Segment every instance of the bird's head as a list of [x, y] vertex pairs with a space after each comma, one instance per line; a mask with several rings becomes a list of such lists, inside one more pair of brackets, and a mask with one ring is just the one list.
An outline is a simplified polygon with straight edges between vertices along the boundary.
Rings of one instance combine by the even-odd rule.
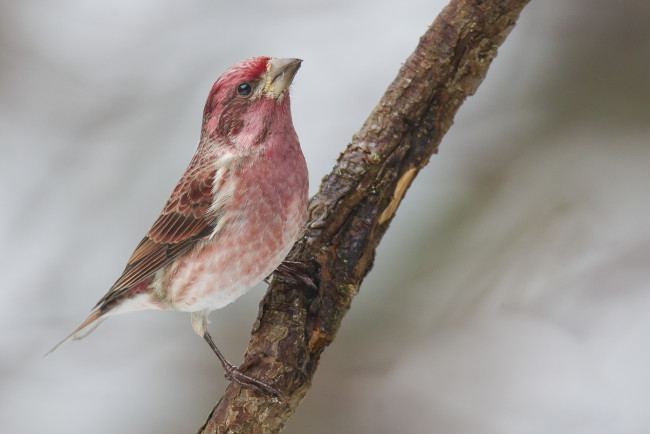
[[275, 129], [289, 127], [293, 130], [289, 104], [289, 87], [301, 63], [301, 59], [286, 59], [263, 57], [257, 57], [242, 61], [232, 66], [216, 81], [211, 90], [205, 106], [203, 118], [202, 139], [230, 143], [236, 146], [251, 146], [256, 143], [264, 142], [264, 138]]

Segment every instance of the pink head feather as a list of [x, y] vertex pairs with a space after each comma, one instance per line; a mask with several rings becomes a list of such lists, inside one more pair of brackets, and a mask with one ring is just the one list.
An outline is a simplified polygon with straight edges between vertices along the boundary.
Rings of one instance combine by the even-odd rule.
[[221, 75], [214, 84], [207, 98], [204, 110], [204, 122], [208, 117], [216, 115], [215, 111], [219, 111], [224, 106], [226, 101], [234, 96], [235, 89], [238, 84], [244, 82], [250, 82], [260, 79], [267, 69], [267, 64], [271, 57], [255, 57], [239, 62], [232, 66]]

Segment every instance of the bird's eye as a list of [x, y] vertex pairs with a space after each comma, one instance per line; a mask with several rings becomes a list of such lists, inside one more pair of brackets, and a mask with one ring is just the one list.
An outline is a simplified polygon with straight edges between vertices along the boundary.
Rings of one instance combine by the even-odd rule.
[[246, 82], [241, 82], [237, 87], [237, 91], [238, 95], [243, 96], [245, 97], [250, 95], [252, 91], [252, 88], [250, 84]]

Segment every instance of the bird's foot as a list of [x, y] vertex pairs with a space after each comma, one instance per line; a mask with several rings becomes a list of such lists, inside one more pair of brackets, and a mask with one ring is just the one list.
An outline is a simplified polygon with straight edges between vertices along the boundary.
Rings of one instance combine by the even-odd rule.
[[262, 393], [266, 393], [283, 399], [284, 395], [280, 391], [257, 379], [243, 373], [238, 367], [231, 363], [225, 358], [217, 347], [209, 333], [205, 331], [203, 336], [205, 340], [209, 345], [220, 361], [225, 372], [224, 377], [229, 380], [233, 381], [241, 386], [256, 390]]
[[222, 364], [225, 372], [224, 374], [225, 378], [238, 384], [243, 387], [249, 388], [257, 391], [281, 398], [285, 397], [280, 391], [262, 381], [245, 374], [236, 366], [226, 361], [227, 362]]
[[[318, 290], [318, 286], [311, 277], [316, 274], [316, 265], [295, 261], [283, 261], [276, 269], [271, 276], [290, 283], [301, 283], [314, 290]], [[266, 280], [268, 284], [268, 278]]]

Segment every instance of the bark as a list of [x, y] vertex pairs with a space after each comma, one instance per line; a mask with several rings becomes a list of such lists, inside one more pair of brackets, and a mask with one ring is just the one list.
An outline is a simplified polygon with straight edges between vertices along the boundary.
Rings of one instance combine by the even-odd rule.
[[286, 396], [275, 398], [231, 383], [199, 432], [204, 433], [273, 433], [281, 430], [309, 389], [322, 352], [331, 343], [363, 280], [372, 267], [376, 248], [389, 225], [406, 191], [421, 168], [426, 165], [453, 121], [454, 116], [463, 101], [476, 91], [500, 45], [512, 29], [527, 0], [452, 0], [421, 38], [417, 47], [404, 64], [377, 106], [340, 156], [332, 171], [323, 181], [319, 191], [311, 200], [307, 220], [302, 233], [287, 259], [309, 265], [305, 271], [318, 286], [317, 291], [302, 283], [274, 278], [262, 302], [242, 368], [246, 373], [279, 389]]

